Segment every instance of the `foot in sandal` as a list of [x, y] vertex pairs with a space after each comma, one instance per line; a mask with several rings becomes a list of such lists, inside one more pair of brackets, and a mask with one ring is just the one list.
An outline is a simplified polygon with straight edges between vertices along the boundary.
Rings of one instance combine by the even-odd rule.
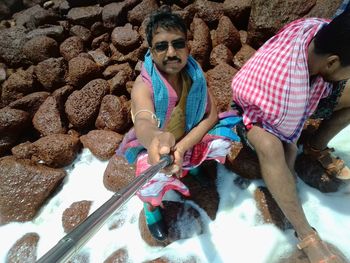
[[350, 171], [349, 167], [346, 166], [344, 161], [338, 157], [334, 156], [333, 151], [334, 153], [334, 148], [330, 148], [326, 147], [325, 149], [321, 150], [314, 149], [314, 148], [308, 145], [304, 145], [304, 154], [318, 161], [322, 166], [325, 170], [325, 172], [329, 175], [337, 177], [338, 179], [345, 180], [350, 179]]
[[317, 232], [315, 231], [314, 231], [302, 239], [298, 239], [301, 241], [297, 244], [297, 247], [305, 253], [311, 263], [346, 263], [341, 257], [333, 253], [325, 242], [321, 240]]

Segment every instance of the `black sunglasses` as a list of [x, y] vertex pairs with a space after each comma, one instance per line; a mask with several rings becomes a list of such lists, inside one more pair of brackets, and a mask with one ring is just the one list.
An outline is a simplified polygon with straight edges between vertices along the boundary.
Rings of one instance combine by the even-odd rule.
[[186, 47], [186, 41], [183, 39], [177, 39], [170, 42], [170, 43], [166, 41], [158, 42], [154, 45], [153, 49], [157, 52], [159, 53], [164, 52], [168, 50], [170, 44], [174, 49], [179, 50], [177, 49], [182, 49]]

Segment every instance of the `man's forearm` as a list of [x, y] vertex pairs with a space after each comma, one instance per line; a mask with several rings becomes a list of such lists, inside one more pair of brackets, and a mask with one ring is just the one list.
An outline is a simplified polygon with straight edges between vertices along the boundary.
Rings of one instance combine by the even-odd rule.
[[135, 132], [139, 142], [147, 149], [148, 149], [154, 137], [162, 132], [156, 125], [147, 120], [144, 120], [140, 119], [135, 126]]

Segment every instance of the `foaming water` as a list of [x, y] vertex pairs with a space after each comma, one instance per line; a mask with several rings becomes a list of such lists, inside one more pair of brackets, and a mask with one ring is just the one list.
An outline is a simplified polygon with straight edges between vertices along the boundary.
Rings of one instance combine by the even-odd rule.
[[[282, 231], [270, 224], [263, 224], [254, 200], [254, 192], [257, 187], [264, 184], [261, 180], [254, 180], [247, 189], [241, 190], [233, 182], [237, 175], [229, 171], [222, 166], [218, 166], [218, 190], [220, 197], [219, 210], [215, 221], [211, 221], [209, 217], [195, 204], [189, 201], [201, 214], [207, 228], [204, 234], [175, 242], [164, 248], [148, 246], [140, 236], [138, 225], [139, 214], [142, 208], [142, 202], [136, 197], [132, 197], [125, 206], [112, 216], [90, 240], [85, 244], [80, 253], [89, 255], [89, 262], [102, 262], [117, 249], [124, 248], [128, 251], [130, 262], [141, 262], [163, 256], [169, 258], [174, 262], [183, 262], [193, 257], [204, 263], [238, 262], [267, 263], [274, 262], [294, 249], [297, 241], [292, 230]], [[5, 262], [7, 252], [17, 240], [27, 233], [34, 232], [40, 236], [37, 253], [39, 259], [65, 235], [62, 225], [62, 212], [73, 203], [85, 200], [93, 202], [90, 210], [91, 214], [114, 194], [103, 186], [103, 174], [108, 162], [103, 162], [94, 157], [88, 150], [84, 149], [72, 166], [67, 167], [68, 175], [65, 179], [62, 187], [48, 202], [41, 210], [35, 219], [30, 222], [20, 223], [10, 223], [0, 227], [0, 262]], [[350, 243], [350, 182], [337, 192], [326, 194], [310, 187], [299, 180], [297, 185], [302, 203], [307, 217], [311, 225], [315, 227], [323, 238], [336, 246], [350, 259], [350, 251], [348, 247]], [[330, 142], [330, 146], [335, 147], [339, 156], [341, 156], [350, 167], [350, 125]], [[184, 218], [179, 223], [185, 231], [191, 222]], [[166, 197], [170, 199], [179, 198], [176, 194], [172, 193]], [[118, 222], [122, 222], [119, 228], [111, 227]]]

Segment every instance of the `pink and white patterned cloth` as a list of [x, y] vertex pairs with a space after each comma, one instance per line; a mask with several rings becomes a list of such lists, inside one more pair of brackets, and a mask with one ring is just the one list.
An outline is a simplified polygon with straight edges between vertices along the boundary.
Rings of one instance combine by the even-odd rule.
[[315, 110], [320, 99], [329, 95], [331, 91], [332, 85], [324, 81], [321, 76], [316, 76], [310, 81], [308, 69], [308, 47], [313, 38], [322, 26], [326, 25], [329, 20], [314, 18], [298, 19], [283, 28], [273, 37], [266, 42], [242, 68], [234, 77], [232, 81], [233, 101], [239, 105], [243, 110], [243, 122], [249, 129], [253, 123], [260, 123], [264, 129], [275, 135], [285, 142], [296, 142], [300, 135], [305, 121]]
[[[231, 145], [231, 140], [219, 138], [216, 136], [210, 135], [206, 135], [201, 142], [196, 145], [190, 150], [185, 153], [183, 163], [183, 170], [182, 177], [186, 175], [190, 169], [197, 167], [205, 160], [215, 160], [224, 164], [226, 156], [229, 152]], [[185, 196], [189, 196], [190, 194], [188, 187], [177, 178], [175, 176], [169, 177], [160, 171], [136, 193], [140, 199], [144, 202], [150, 203], [154, 206], [158, 206], [161, 204], [163, 197], [168, 190], [175, 190]], [[148, 168], [150, 167], [148, 160], [148, 155], [146, 151], [138, 155], [136, 163], [136, 176], [138, 176]]]

